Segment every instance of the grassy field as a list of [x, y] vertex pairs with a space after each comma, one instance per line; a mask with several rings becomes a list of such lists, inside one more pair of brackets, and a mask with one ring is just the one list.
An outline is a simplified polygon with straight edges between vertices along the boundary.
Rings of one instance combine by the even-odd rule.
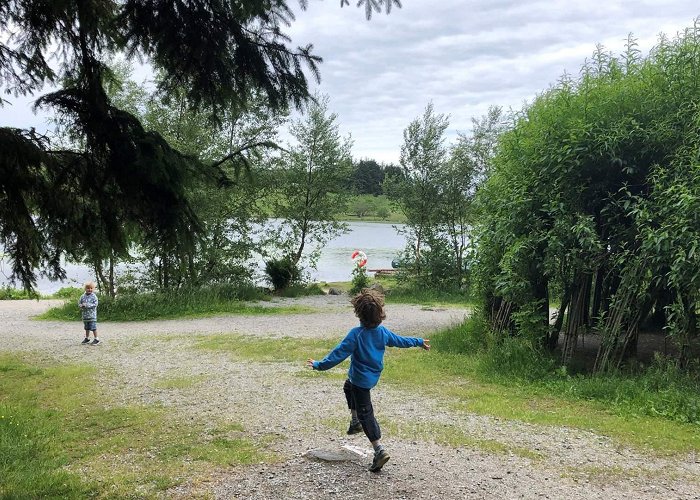
[[[276, 457], [266, 451], [266, 440], [255, 442], [248, 438], [244, 428], [238, 423], [228, 422], [194, 421], [157, 405], [141, 406], [123, 406], [102, 391], [94, 368], [74, 364], [56, 365], [43, 363], [39, 360], [0, 354], [0, 499], [37, 498], [81, 499], [91, 497], [114, 498], [149, 498], [184, 481], [204, 477], [216, 468], [263, 461], [274, 462]], [[177, 380], [172, 383], [180, 388], [187, 381]]]

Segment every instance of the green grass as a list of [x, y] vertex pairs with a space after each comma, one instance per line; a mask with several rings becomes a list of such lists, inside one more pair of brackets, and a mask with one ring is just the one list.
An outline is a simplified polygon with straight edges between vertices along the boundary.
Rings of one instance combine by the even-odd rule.
[[[433, 425], [427, 425], [422, 422], [413, 421], [405, 422], [394, 421], [390, 417], [382, 416], [381, 425], [383, 431], [390, 436], [407, 440], [419, 440], [454, 447], [467, 448], [479, 450], [492, 454], [505, 455], [515, 455], [533, 460], [540, 460], [546, 457], [543, 453], [491, 439], [483, 439], [472, 436], [453, 424]], [[342, 433], [346, 430], [348, 423], [347, 419], [328, 418], [324, 420], [324, 424]]]
[[[641, 377], [613, 378], [607, 381], [607, 390], [593, 391], [589, 386], [600, 387], [602, 382], [581, 377], [569, 377], [553, 371], [550, 376], [546, 364], [538, 370], [532, 370], [529, 362], [517, 363], [519, 353], [510, 357], [502, 353], [500, 360], [475, 349], [470, 353], [463, 352], [468, 341], [459, 337], [465, 327], [460, 327], [432, 336], [434, 349], [429, 352], [417, 349], [387, 349], [381, 383], [397, 386], [410, 392], [418, 390], [426, 396], [446, 398], [455, 410], [544, 425], [564, 426], [601, 433], [620, 443], [642, 449], [650, 449], [660, 454], [685, 453], [700, 450], [700, 426], [696, 423], [684, 422], [662, 412], [651, 413], [645, 410], [646, 401], [655, 401], [653, 407], [660, 407], [662, 401], [667, 400], [670, 388], [643, 382]], [[307, 358], [321, 359], [337, 341], [312, 339], [265, 339], [226, 335], [205, 337], [196, 344], [200, 348], [227, 352], [236, 359], [258, 362], [290, 362], [302, 365]], [[302, 371], [299, 376], [345, 378], [346, 364], [327, 372]], [[678, 389], [689, 402], [699, 395], [687, 389]], [[621, 398], [619, 394], [638, 395]], [[529, 376], [522, 376], [527, 369]], [[533, 374], [544, 378], [532, 378]]]
[[236, 359], [258, 362], [298, 362], [302, 365], [307, 358], [320, 359], [337, 343], [333, 340], [323, 339], [302, 339], [290, 337], [276, 338], [262, 338], [253, 336], [227, 335], [216, 334], [207, 336], [197, 337], [195, 347], [200, 349], [226, 352]]
[[77, 301], [80, 296], [83, 292], [82, 288], [70, 287], [63, 287], [53, 294], [45, 295], [35, 292], [29, 292], [23, 289], [13, 288], [7, 285], [0, 288], [0, 300], [27, 300], [50, 299], [69, 299]]
[[41, 296], [35, 292], [31, 293], [23, 289], [19, 289], [11, 287], [8, 285], [0, 287], [0, 300], [22, 300], [37, 299]]
[[214, 468], [274, 460], [274, 456], [265, 451], [268, 440], [254, 441], [247, 437], [242, 427], [224, 422], [181, 420], [167, 408], [156, 406], [117, 406], [100, 388], [100, 381], [94, 368], [80, 365], [40, 366], [36, 360], [25, 360], [9, 355], [0, 355], [0, 493], [0, 498], [83, 498], [96, 496], [113, 498], [150, 497], [182, 482], [186, 478], [190, 480], [206, 479]]
[[[300, 314], [313, 312], [312, 308], [301, 306], [271, 307], [244, 302], [236, 297], [227, 297], [208, 290], [200, 290], [189, 292], [167, 293], [154, 293], [120, 296], [115, 299], [99, 296], [98, 321], [138, 321], [162, 319], [206, 317], [223, 314], [252, 315], [283, 314]], [[80, 321], [80, 312], [77, 306], [77, 301], [68, 301], [61, 306], [50, 309], [36, 318], [45, 320]]]
[[451, 293], [425, 289], [421, 290], [417, 289], [391, 288], [384, 298], [387, 304], [419, 304], [425, 307], [455, 306], [466, 307], [472, 306], [472, 301], [467, 295], [456, 293]]
[[154, 387], [160, 389], [189, 389], [208, 379], [208, 377], [203, 375], [195, 376], [184, 376], [177, 375], [170, 377], [166, 377], [158, 380], [154, 383]]

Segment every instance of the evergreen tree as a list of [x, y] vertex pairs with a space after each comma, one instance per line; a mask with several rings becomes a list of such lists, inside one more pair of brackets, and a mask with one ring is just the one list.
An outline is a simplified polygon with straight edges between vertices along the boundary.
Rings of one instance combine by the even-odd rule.
[[384, 172], [380, 165], [375, 160], [361, 160], [354, 166], [353, 173], [353, 189], [356, 194], [367, 194], [378, 195], [382, 194], [382, 185], [384, 178]]
[[[35, 284], [34, 270], [42, 267], [50, 277], [63, 277], [60, 255], [94, 237], [89, 228], [95, 220], [103, 228], [107, 246], [118, 254], [127, 252], [129, 227], [135, 226], [170, 243], [191, 247], [200, 226], [187, 198], [187, 182], [196, 174], [227, 182], [223, 164], [238, 155], [229, 155], [210, 166], [175, 149], [158, 133], [147, 131], [132, 113], [117, 108], [103, 88], [111, 73], [105, 63], [119, 53], [141, 57], [163, 73], [159, 89], [166, 94], [183, 88], [188, 105], [195, 109], [208, 109], [216, 122], [230, 106], [244, 107], [250, 89], [259, 89], [274, 110], [291, 105], [299, 107], [309, 98], [304, 66], [317, 78], [320, 58], [312, 54], [312, 45], [290, 49], [282, 27], [291, 23], [295, 17], [285, 0], [257, 1], [194, 0], [186, 3], [167, 0], [0, 0], [0, 31], [5, 35], [0, 43], [0, 88], [16, 95], [35, 95], [46, 85], [61, 85], [58, 90], [38, 98], [37, 106], [52, 108], [74, 136], [76, 147], [60, 150], [34, 131], [0, 127], [0, 242], [12, 261], [12, 276], [29, 288]], [[372, 7], [385, 5], [388, 12], [396, 0], [371, 1]]]

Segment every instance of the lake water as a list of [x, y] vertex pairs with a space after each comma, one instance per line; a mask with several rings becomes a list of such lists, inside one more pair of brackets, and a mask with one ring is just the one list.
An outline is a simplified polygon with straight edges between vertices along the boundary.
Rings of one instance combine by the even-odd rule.
[[[354, 250], [363, 250], [367, 256], [367, 269], [374, 269], [391, 268], [391, 261], [404, 249], [406, 241], [403, 235], [399, 234], [396, 228], [403, 228], [402, 224], [394, 224], [367, 222], [348, 222], [349, 232], [334, 239], [327, 243], [322, 251], [316, 270], [307, 269], [313, 281], [349, 281], [354, 264], [351, 259], [351, 255]], [[59, 282], [53, 282], [45, 278], [38, 277], [37, 282], [38, 291], [45, 294], [50, 294], [66, 286], [76, 286], [81, 287], [84, 282], [95, 277], [88, 266], [66, 263], [65, 268], [67, 275], [67, 280]], [[3, 259], [0, 263], [0, 286], [8, 283], [7, 277], [10, 273], [10, 267], [7, 261]], [[117, 273], [126, 271], [126, 265], [118, 265]], [[260, 262], [258, 267], [263, 268], [264, 264]]]

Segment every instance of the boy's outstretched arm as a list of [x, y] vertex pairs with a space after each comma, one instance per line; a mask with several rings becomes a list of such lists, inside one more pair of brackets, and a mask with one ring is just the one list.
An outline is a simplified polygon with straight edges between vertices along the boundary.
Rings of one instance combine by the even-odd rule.
[[387, 330], [388, 333], [386, 345], [390, 347], [408, 348], [413, 347], [420, 347], [426, 350], [430, 350], [430, 340], [416, 337], [404, 337]]
[[311, 367], [311, 369], [325, 371], [337, 365], [351, 355], [355, 347], [355, 337], [350, 332], [342, 342], [335, 347], [325, 358], [320, 361], [314, 360], [312, 358], [307, 359], [306, 365]]

